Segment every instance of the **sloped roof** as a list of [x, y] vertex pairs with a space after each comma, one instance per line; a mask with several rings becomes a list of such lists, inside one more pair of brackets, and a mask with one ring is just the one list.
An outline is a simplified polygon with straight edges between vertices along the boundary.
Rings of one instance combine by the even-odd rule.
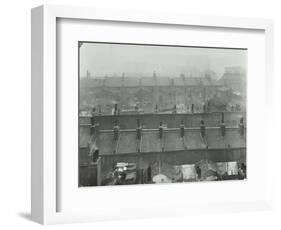
[[185, 80], [183, 77], [178, 77], [174, 78], [174, 85], [177, 86], [184, 86], [186, 81]]
[[118, 145], [117, 148], [116, 153], [132, 153], [137, 152], [138, 143], [137, 140], [136, 136], [136, 132], [120, 132], [120, 136], [118, 141]]
[[164, 151], [171, 151], [184, 150], [184, 144], [182, 138], [180, 136], [180, 130], [172, 130], [174, 131], [169, 131], [164, 133]]
[[98, 141], [98, 145], [100, 152], [100, 154], [104, 155], [109, 154], [113, 154], [115, 150], [115, 143], [114, 139], [113, 132], [101, 132], [103, 133], [99, 133]]
[[140, 85], [140, 79], [135, 77], [124, 77], [124, 87], [135, 87]]
[[154, 86], [155, 84], [155, 79], [151, 77], [143, 77], [142, 79], [141, 77], [141, 82], [142, 86]]
[[168, 77], [158, 77], [157, 80], [157, 86], [170, 86], [171, 84], [171, 79]]
[[105, 86], [110, 87], [121, 87], [123, 83], [122, 77], [107, 77], [105, 82]]
[[184, 144], [187, 149], [205, 149], [206, 147], [206, 146], [203, 139], [202, 139], [200, 130], [198, 129], [186, 129], [185, 132], [184, 140]]
[[222, 149], [230, 147], [231, 148], [245, 148], [246, 146], [246, 139], [245, 135], [241, 137], [238, 131], [238, 128], [226, 128], [226, 131], [225, 136], [222, 136], [220, 128], [209, 128], [211, 129], [206, 129], [206, 140], [209, 148], [215, 148], [219, 149], [222, 148]]
[[[142, 137], [140, 141], [137, 138], [135, 129], [125, 130], [119, 130], [119, 139], [114, 141], [113, 130], [100, 130], [97, 139], [97, 146], [100, 150], [101, 155], [115, 154], [137, 153], [140, 147], [140, 152], [146, 153], [151, 152], [164, 152], [206, 149], [207, 144], [209, 149], [244, 148], [246, 148], [246, 127], [243, 136], [240, 135], [238, 128], [234, 128], [226, 127], [225, 136], [222, 136], [221, 129], [220, 127], [206, 127], [206, 134], [204, 138], [201, 135], [199, 127], [193, 128], [185, 128], [185, 133], [183, 139], [180, 135], [180, 128], [166, 128], [165, 127], [162, 140], [159, 136], [159, 129], [142, 129]], [[87, 147], [90, 140], [90, 130], [89, 126], [82, 126], [80, 129], [80, 148]]]
[[158, 131], [152, 131], [148, 132], [143, 132], [142, 136], [141, 147], [141, 152], [161, 152], [162, 148], [161, 147], [161, 142], [159, 140], [159, 135]]
[[79, 130], [79, 144], [80, 148], [84, 148], [89, 146], [90, 136], [90, 129], [87, 127], [85, 127], [81, 126]]

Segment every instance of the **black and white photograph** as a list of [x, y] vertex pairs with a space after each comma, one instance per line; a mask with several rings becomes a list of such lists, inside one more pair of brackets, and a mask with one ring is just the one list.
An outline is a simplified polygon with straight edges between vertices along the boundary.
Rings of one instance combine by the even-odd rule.
[[172, 45], [144, 44], [106, 43], [87, 41], [79, 41], [77, 45], [78, 53], [78, 69], [79, 101], [78, 110], [79, 148], [78, 152], [79, 172], [79, 187], [94, 186], [201, 182], [210, 181], [245, 180], [247, 176], [247, 146], [246, 142], [247, 112], [247, 48], [179, 46]]

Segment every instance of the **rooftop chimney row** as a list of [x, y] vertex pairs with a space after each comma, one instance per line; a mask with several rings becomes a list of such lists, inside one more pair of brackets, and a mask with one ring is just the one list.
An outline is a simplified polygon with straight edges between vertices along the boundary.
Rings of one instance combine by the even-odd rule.
[[[119, 138], [120, 132], [120, 128], [117, 120], [115, 120], [113, 129], [114, 139], [116, 142]], [[142, 127], [140, 121], [140, 119], [137, 119], [136, 136], [138, 140], [140, 140], [142, 135]], [[239, 122], [238, 129], [240, 136], [244, 136], [244, 129], [245, 129], [243, 116], [241, 117]], [[224, 136], [226, 135], [226, 126], [224, 122], [224, 113], [222, 113], [221, 116], [221, 126], [220, 124], [221, 135]], [[200, 132], [202, 137], [206, 137], [206, 128], [204, 120], [200, 120]], [[93, 135], [97, 130], [96, 131], [97, 126], [96, 121], [94, 116], [92, 116], [91, 119], [91, 135]], [[180, 126], [180, 136], [182, 139], [185, 135], [185, 127], [184, 122], [182, 119]], [[164, 128], [162, 120], [159, 125], [159, 138], [162, 139], [164, 134]]]

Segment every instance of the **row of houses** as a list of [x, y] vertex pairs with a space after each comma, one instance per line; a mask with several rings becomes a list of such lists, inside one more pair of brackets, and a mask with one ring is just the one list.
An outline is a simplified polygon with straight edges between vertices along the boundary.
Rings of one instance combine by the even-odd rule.
[[235, 103], [243, 103], [243, 97], [237, 91], [237, 86], [240, 78], [234, 83], [236, 95], [233, 93], [232, 86], [233, 81], [229, 81], [229, 77], [225, 76], [220, 80], [214, 80], [207, 75], [203, 77], [187, 77], [183, 75], [179, 77], [159, 77], [155, 75], [151, 77], [136, 77], [124, 76], [117, 77], [94, 77], [96, 78], [85, 77], [80, 79], [80, 111], [88, 111], [94, 106], [102, 115], [112, 113], [112, 104], [119, 103], [120, 112], [124, 113], [127, 111], [138, 110], [146, 113], [150, 113], [156, 111], [164, 111], [171, 110], [175, 106], [179, 108], [183, 111], [191, 111], [191, 105], [194, 105], [194, 110], [198, 111], [202, 111], [204, 104], [211, 103], [212, 105], [211, 109], [221, 111], [223, 106], [227, 106], [234, 98]]
[[[151, 127], [143, 126], [140, 117], [132, 115], [130, 117], [135, 120], [134, 127], [125, 127], [119, 124], [122, 116], [117, 120], [115, 116], [111, 117], [113, 124], [111, 128], [105, 127], [103, 122], [94, 116], [90, 118], [90, 124], [85, 123], [80, 125], [80, 148], [79, 150], [80, 186], [95, 185], [102, 185], [112, 177], [112, 170], [118, 162], [125, 162], [135, 164], [138, 177], [133, 183], [146, 183], [153, 182], [152, 174], [155, 165], [160, 165], [159, 174], [165, 170], [163, 165], [169, 165], [173, 168], [176, 166], [191, 165], [195, 165], [203, 161], [218, 163], [223, 163], [234, 162], [246, 165], [246, 126], [242, 117], [238, 119], [237, 125], [233, 126], [226, 125], [230, 116], [220, 115], [219, 123], [214, 126], [208, 126], [202, 118], [197, 126], [186, 126], [185, 120], [167, 126], [162, 120], [166, 120], [166, 114], [158, 114], [158, 127]], [[181, 117], [178, 114], [174, 114], [174, 120], [178, 121]], [[152, 124], [156, 124], [155, 120]], [[207, 119], [208, 114], [205, 115]]]

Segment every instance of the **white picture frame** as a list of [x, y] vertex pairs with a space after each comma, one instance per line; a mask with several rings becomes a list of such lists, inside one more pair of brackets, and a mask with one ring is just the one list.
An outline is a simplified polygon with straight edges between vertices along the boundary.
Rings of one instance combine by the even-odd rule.
[[[272, 184], [271, 165], [273, 148], [271, 144], [272, 114], [273, 109], [276, 102], [272, 90], [274, 82], [273, 67], [273, 21], [264, 19], [234, 18], [230, 17], [200, 16], [166, 14], [154, 12], [142, 12], [106, 10], [63, 6], [45, 5], [32, 9], [32, 114], [32, 169], [31, 173], [32, 181], [31, 196], [32, 200], [31, 205], [31, 211], [33, 220], [42, 224], [51, 224], [128, 218], [135, 218], [155, 216], [183, 215], [191, 213], [199, 213], [223, 211], [228, 211], [259, 210], [272, 208]], [[56, 44], [57, 34], [57, 19], [60, 18], [77, 20], [81, 19], [94, 20], [99, 20], [109, 22], [113, 21], [145, 23], [149, 23], [163, 26], [167, 25], [172, 26], [181, 26], [210, 27], [230, 29], [260, 30], [264, 31], [265, 41], [265, 72], [264, 76], [265, 86], [265, 91], [264, 98], [266, 102], [266, 142], [264, 146], [266, 161], [265, 190], [265, 196], [255, 202], [239, 201], [233, 201], [232, 203], [220, 202], [204, 205], [199, 204], [187, 209], [184, 205], [174, 204], [178, 211], [174, 212], [161, 210], [161, 206], [154, 206], [151, 210], [146, 212], [137, 211], [135, 207], [129, 215], [121, 212], [113, 216], [112, 214], [104, 212], [99, 213], [87, 211], [82, 213], [72, 212], [57, 211], [57, 202], [59, 198], [58, 189], [60, 182], [57, 178], [57, 172], [58, 168], [57, 159], [57, 97], [58, 91], [56, 75], [57, 75], [57, 48]]]

